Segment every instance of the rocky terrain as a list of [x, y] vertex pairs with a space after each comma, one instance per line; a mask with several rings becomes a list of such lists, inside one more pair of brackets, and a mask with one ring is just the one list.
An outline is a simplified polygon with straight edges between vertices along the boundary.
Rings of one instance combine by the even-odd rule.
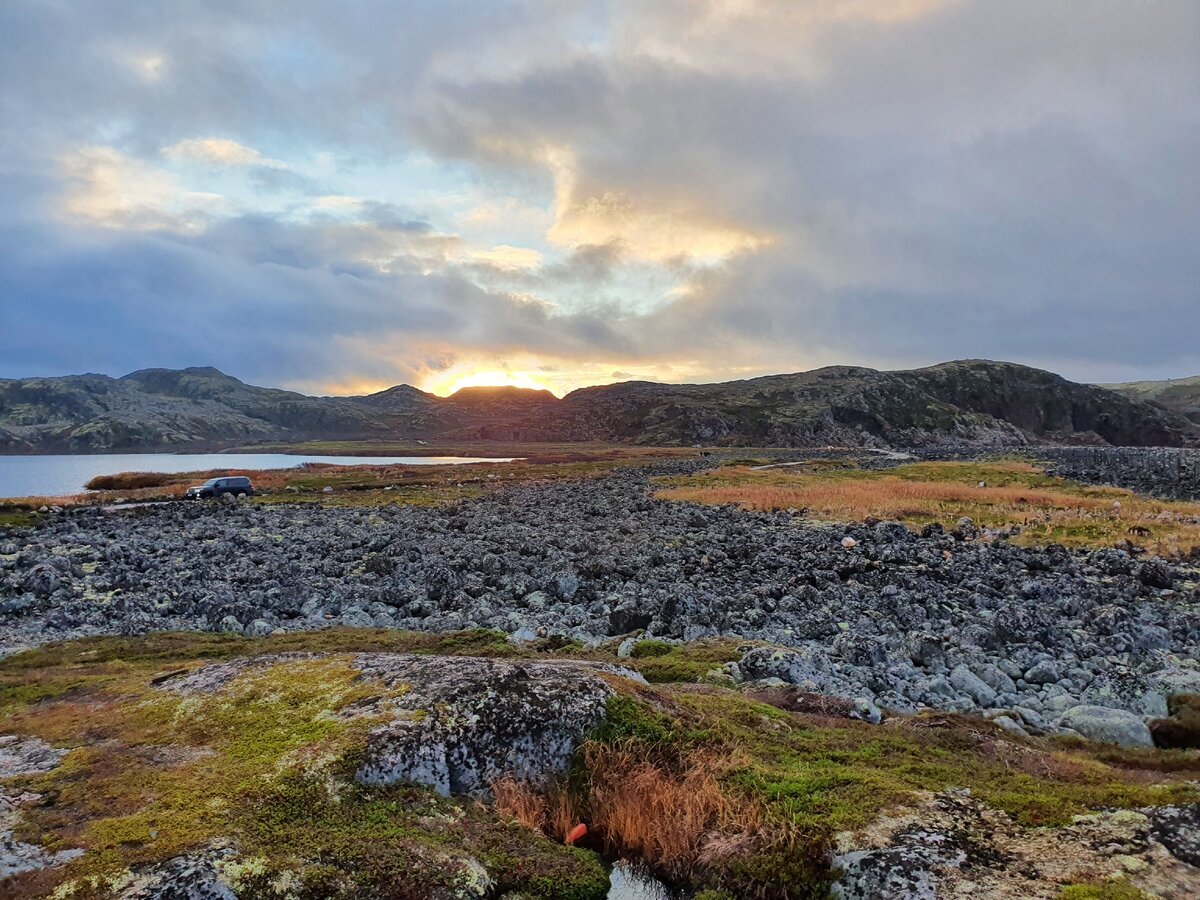
[[1123, 448], [1039, 448], [1028, 452], [1029, 456], [1047, 465], [1047, 471], [1056, 475], [1089, 483], [1112, 485], [1159, 497], [1187, 500], [1200, 498], [1200, 450], [1161, 448], [1146, 450], [1130, 450]]
[[1020, 730], [1117, 734], [1121, 743], [1150, 744], [1143, 718], [1166, 716], [1168, 694], [1200, 690], [1200, 600], [1197, 568], [1116, 550], [1023, 549], [985, 538], [968, 520], [949, 533], [936, 526], [917, 534], [899, 524], [819, 526], [792, 515], [652, 501], [647, 494], [649, 475], [697, 468], [704, 462], [678, 462], [621, 471], [613, 477], [509, 488], [492, 497], [446, 510], [394, 506], [375, 509], [171, 504], [112, 514], [85, 510], [57, 517], [36, 531], [13, 533], [0, 544], [0, 610], [6, 618], [1, 643], [10, 649], [61, 637], [196, 628], [258, 635], [336, 625], [446, 631], [487, 627], [524, 641], [556, 634], [590, 645], [636, 632], [673, 642], [723, 636], [765, 641], [784, 649], [752, 649], [720, 676], [733, 681], [774, 680], [895, 710], [984, 710]]
[[[598, 471], [587, 477], [520, 481], [447, 506], [343, 506], [293, 502], [170, 503], [115, 510], [87, 507], [45, 514], [36, 527], [0, 530], [0, 891], [15, 897], [255, 898], [351, 896], [628, 899], [608, 865], [626, 859], [704, 900], [840, 897], [1176, 898], [1200, 889], [1199, 763], [1195, 755], [1200, 688], [1200, 567], [1121, 549], [1022, 548], [964, 518], [955, 527], [816, 523], [797, 511], [763, 512], [654, 499], [655, 478], [702, 472], [721, 460], [695, 456]], [[847, 456], [865, 469], [902, 464], [898, 454], [858, 451]], [[1075, 461], [1082, 474], [1103, 479], [1109, 457], [1088, 452]], [[781, 455], [791, 464], [820, 456], [801, 449]]]
[[123, 449], [170, 449], [313, 439], [411, 439], [535, 441], [610, 441], [665, 445], [917, 447], [958, 442], [977, 446], [1052, 443], [1134, 446], [1183, 446], [1200, 444], [1200, 426], [1184, 415], [1153, 402], [1098, 387], [1073, 383], [1051, 373], [1010, 363], [961, 361], [916, 370], [887, 372], [841, 366], [708, 386], [631, 382], [576, 390], [560, 400], [548, 392], [508, 388], [468, 388], [444, 399], [404, 384], [362, 397], [309, 397], [292, 392], [251, 386], [211, 368], [141, 370], [117, 379], [96, 375], [0, 381], [0, 452], [89, 452]]

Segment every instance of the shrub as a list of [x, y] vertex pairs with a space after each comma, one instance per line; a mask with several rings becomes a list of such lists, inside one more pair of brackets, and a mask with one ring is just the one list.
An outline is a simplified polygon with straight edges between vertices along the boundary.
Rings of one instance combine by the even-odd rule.
[[1150, 729], [1156, 746], [1165, 749], [1200, 749], [1200, 695], [1190, 694], [1173, 696], [1169, 703], [1170, 718], [1156, 719], [1150, 723]]

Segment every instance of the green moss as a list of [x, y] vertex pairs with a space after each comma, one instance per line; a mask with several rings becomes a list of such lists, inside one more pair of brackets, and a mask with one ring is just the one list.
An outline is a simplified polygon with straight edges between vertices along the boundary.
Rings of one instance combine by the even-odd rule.
[[631, 697], [617, 694], [606, 701], [606, 719], [594, 737], [600, 742], [609, 743], [630, 739], [652, 744], [670, 744], [679, 737], [677, 723], [664, 714], [651, 710], [647, 705]]
[[672, 653], [675, 649], [672, 645], [662, 641], [654, 640], [640, 640], [635, 643], [632, 649], [631, 656], [634, 659], [640, 659], [665, 656]]
[[725, 663], [739, 659], [751, 642], [715, 639], [694, 642], [681, 645], [674, 645], [659, 641], [647, 640], [636, 642], [629, 664], [652, 683], [689, 682], [703, 681], [712, 671]]
[[32, 509], [11, 507], [0, 507], [0, 529], [30, 527], [36, 525], [40, 520], [40, 515]]
[[577, 900], [598, 900], [607, 894], [608, 876], [596, 855], [585, 850], [564, 847], [514, 824], [498, 821], [477, 804], [463, 805], [414, 786], [364, 787], [349, 781], [345, 771], [340, 790], [332, 794], [328, 779], [291, 774], [251, 798], [251, 813], [235, 819], [235, 832], [246, 852], [263, 861], [262, 870], [242, 897], [273, 897], [266, 889], [282, 872], [289, 872], [301, 886], [300, 897], [357, 896], [424, 896], [438, 889], [450, 891], [479, 876], [477, 862], [497, 881], [497, 892], [513, 891], [532, 898], [562, 897]]
[[1058, 894], [1058, 900], [1147, 900], [1151, 896], [1124, 881], [1113, 881], [1067, 886]]

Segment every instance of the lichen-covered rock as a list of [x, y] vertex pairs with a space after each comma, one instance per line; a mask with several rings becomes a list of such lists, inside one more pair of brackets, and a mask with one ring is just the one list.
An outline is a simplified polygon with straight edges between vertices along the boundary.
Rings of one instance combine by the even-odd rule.
[[1160, 807], [1147, 811], [1152, 834], [1161, 843], [1178, 859], [1194, 867], [1200, 868], [1200, 805], [1186, 807]]
[[798, 686], [803, 690], [821, 693], [826, 692], [832, 685], [830, 660], [822, 650], [813, 645], [791, 650], [776, 649], [765, 647], [754, 648], [744, 654], [738, 665], [742, 678], [751, 681], [775, 678], [785, 683]]
[[968, 696], [981, 707], [989, 707], [996, 701], [997, 692], [977, 676], [965, 665], [959, 665], [952, 670], [949, 676], [949, 681], [952, 686], [962, 693]]
[[222, 864], [231, 861], [234, 855], [231, 850], [199, 853], [178, 857], [129, 875], [128, 882], [116, 895], [119, 900], [237, 900], [238, 896], [222, 868]]
[[[83, 854], [82, 850], [72, 849], [50, 852], [40, 846], [16, 839], [14, 832], [20, 822], [23, 809], [39, 802], [42, 798], [40, 794], [11, 790], [0, 784], [0, 880], [22, 873], [63, 864]], [[0, 781], [11, 777], [46, 773], [57, 767], [68, 751], [54, 748], [38, 738], [20, 738], [14, 735], [0, 736]]]
[[1127, 711], [1091, 705], [1079, 705], [1066, 710], [1059, 721], [1060, 727], [1071, 729], [1090, 740], [1115, 744], [1125, 747], [1154, 747], [1153, 739], [1149, 728], [1141, 718]]
[[441, 794], [484, 794], [495, 779], [506, 774], [521, 779], [537, 779], [564, 770], [578, 745], [604, 720], [606, 702], [615, 692], [601, 676], [603, 672], [641, 680], [635, 672], [614, 667], [563, 662], [511, 662], [469, 657], [437, 657], [385, 654], [363, 654], [354, 662], [366, 678], [393, 689], [407, 688], [387, 704], [391, 721], [373, 730], [368, 739], [366, 759], [355, 777], [365, 784], [387, 784], [408, 781], [431, 786]]
[[[912, 807], [899, 809], [858, 831], [838, 834], [833, 864], [841, 873], [832, 893], [847, 900], [978, 900], [1022, 897], [1055, 900], [1065, 885], [1118, 879], [1152, 896], [1190, 898], [1200, 893], [1200, 870], [1188, 853], [1195, 848], [1197, 812], [1194, 808], [1109, 811], [1078, 816], [1066, 827], [1027, 827], [974, 799], [968, 791], [949, 791], [938, 794], [923, 794]], [[1185, 832], [1184, 840], [1175, 839], [1176, 829]]]

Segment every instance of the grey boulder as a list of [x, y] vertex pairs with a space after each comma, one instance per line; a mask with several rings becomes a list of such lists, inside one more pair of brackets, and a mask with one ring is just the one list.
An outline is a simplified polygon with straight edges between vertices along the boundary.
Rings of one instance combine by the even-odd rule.
[[1110, 743], [1125, 747], [1154, 747], [1153, 740], [1149, 729], [1141, 718], [1127, 711], [1092, 705], [1079, 705], [1066, 710], [1059, 720], [1060, 727], [1071, 729], [1091, 741]]
[[355, 661], [366, 679], [405, 690], [387, 701], [392, 719], [369, 733], [366, 760], [355, 775], [362, 784], [418, 783], [428, 785], [443, 795], [464, 794], [486, 797], [494, 780], [504, 776], [535, 781], [565, 769], [578, 745], [605, 720], [607, 700], [615, 694], [602, 672], [641, 681], [638, 674], [619, 667], [562, 662], [508, 662], [481, 658], [364, 654]]

